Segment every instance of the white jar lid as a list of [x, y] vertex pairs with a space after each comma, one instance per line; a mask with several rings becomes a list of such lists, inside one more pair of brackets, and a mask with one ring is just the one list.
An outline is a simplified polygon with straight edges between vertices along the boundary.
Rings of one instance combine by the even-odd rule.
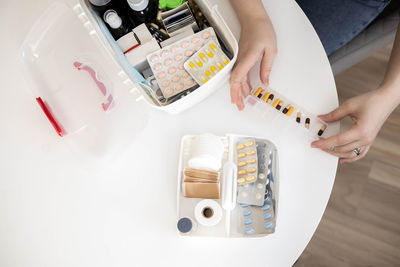
[[103, 6], [109, 3], [111, 0], [89, 0], [90, 3], [96, 6]]
[[116, 29], [120, 27], [122, 23], [122, 20], [118, 15], [115, 10], [110, 9], [105, 12], [103, 17], [105, 22], [109, 24], [111, 28]]
[[149, 0], [127, 0], [128, 3], [131, 8], [136, 11], [141, 11], [143, 10], [148, 6]]

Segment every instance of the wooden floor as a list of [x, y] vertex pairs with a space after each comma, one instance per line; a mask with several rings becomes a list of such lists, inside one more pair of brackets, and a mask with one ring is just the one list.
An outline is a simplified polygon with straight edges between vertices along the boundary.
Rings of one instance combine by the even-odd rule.
[[[319, 226], [315, 234], [295, 266], [336, 266], [400, 266], [400, 107], [398, 107], [387, 120], [380, 132], [368, 154], [364, 159], [351, 164], [345, 164], [339, 166], [335, 183], [329, 203]], [[382, 80], [390, 52], [391, 47], [388, 46], [365, 60], [337, 76], [336, 81], [340, 103], [348, 98], [376, 88]], [[350, 126], [350, 121], [342, 123], [342, 129]]]

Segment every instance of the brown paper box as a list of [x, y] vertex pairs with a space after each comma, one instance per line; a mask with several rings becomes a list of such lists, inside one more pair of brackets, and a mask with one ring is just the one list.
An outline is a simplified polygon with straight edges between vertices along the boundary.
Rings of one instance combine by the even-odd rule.
[[218, 183], [218, 180], [210, 180], [208, 179], [198, 178], [186, 176], [184, 179], [184, 182], [190, 182], [207, 183]]
[[218, 174], [217, 172], [202, 170], [194, 169], [190, 168], [186, 168], [184, 171], [184, 175], [196, 178], [200, 178], [212, 180], [218, 180]]
[[201, 198], [214, 199], [218, 199], [220, 198], [220, 194], [219, 183], [196, 183], [186, 182], [185, 185], [185, 197], [192, 198]]

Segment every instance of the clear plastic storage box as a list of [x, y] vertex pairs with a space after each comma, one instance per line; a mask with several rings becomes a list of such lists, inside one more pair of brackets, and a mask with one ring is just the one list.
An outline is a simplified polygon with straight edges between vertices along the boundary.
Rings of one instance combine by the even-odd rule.
[[88, 147], [92, 154], [103, 155], [113, 147], [113, 142], [120, 142], [120, 138], [126, 142], [137, 134], [146, 122], [146, 115], [154, 108], [174, 114], [178, 113], [195, 105], [228, 82], [230, 70], [235, 62], [238, 50], [237, 42], [215, 6], [210, 6], [206, 0], [197, 0], [196, 3], [200, 8], [226, 49], [232, 57], [228, 65], [220, 71], [208, 82], [187, 95], [167, 105], [162, 105], [152, 98], [149, 86], [144, 78], [128, 61], [102, 20], [91, 8], [87, 0], [66, 0], [53, 3], [34, 25], [22, 45], [22, 57], [25, 70], [35, 98], [59, 135], [63, 136], [74, 135], [74, 143], [78, 145]]

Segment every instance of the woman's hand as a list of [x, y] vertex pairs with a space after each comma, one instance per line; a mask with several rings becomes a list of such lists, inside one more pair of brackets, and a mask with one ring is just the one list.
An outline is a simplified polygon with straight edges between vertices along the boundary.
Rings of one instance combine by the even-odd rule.
[[[319, 117], [326, 122], [334, 122], [348, 116], [354, 121], [354, 125], [350, 129], [332, 137], [313, 142], [310, 146], [322, 149], [340, 158], [340, 163], [357, 161], [366, 155], [376, 136], [385, 121], [390, 114], [400, 103], [400, 24], [399, 24], [389, 63], [385, 76], [381, 86], [377, 90], [352, 98], [348, 100], [331, 113]], [[360, 155], [357, 155], [355, 151], [356, 147], [361, 149]]]
[[261, 2], [259, 1], [245, 1], [239, 0], [237, 1], [231, 0], [241, 23], [241, 33], [239, 43], [239, 50], [237, 60], [232, 72], [230, 80], [231, 92], [231, 102], [237, 105], [238, 109], [242, 110], [244, 106], [242, 95], [245, 97], [249, 94], [251, 90], [248, 79], [248, 72], [260, 58], [261, 59], [260, 78], [265, 85], [269, 85], [269, 77], [274, 59], [277, 53], [277, 49], [275, 32], [272, 24]]
[[[351, 128], [335, 136], [325, 139], [312, 142], [311, 146], [315, 148], [319, 148], [327, 152], [340, 158], [340, 163], [351, 162], [361, 159], [366, 155], [375, 138], [385, 121], [393, 110], [398, 104], [395, 98], [383, 88], [349, 99], [333, 111], [325, 115], [318, 117], [328, 123], [340, 120], [348, 115], [353, 120], [354, 124]], [[361, 148], [361, 152], [358, 156], [355, 150], [357, 148]]]

